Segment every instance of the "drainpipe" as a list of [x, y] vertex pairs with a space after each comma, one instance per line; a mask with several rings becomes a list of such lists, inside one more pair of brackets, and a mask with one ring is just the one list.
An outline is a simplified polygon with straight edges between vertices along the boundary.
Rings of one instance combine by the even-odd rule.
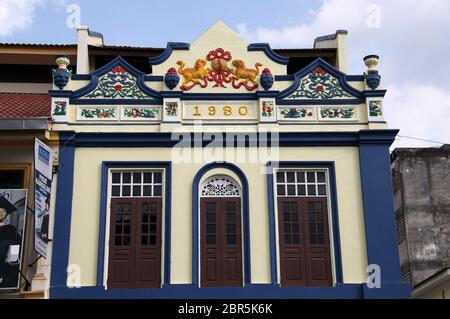
[[96, 66], [90, 64], [89, 57], [89, 53], [88, 49], [89, 45], [94, 46], [104, 46], [103, 35], [96, 32], [90, 31], [87, 26], [78, 26], [77, 29], [78, 42], [77, 47], [77, 63], [76, 74], [89, 74], [91, 70]]

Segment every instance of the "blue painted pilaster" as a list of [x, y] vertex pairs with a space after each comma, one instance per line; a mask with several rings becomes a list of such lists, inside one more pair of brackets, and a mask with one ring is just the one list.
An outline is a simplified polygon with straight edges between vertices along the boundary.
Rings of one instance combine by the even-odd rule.
[[398, 130], [362, 130], [360, 133], [360, 143], [359, 150], [361, 177], [365, 223], [368, 264], [375, 264], [380, 266], [381, 270], [381, 289], [369, 289], [366, 285], [364, 292], [366, 298], [376, 298], [382, 290], [384, 292], [383, 296], [386, 297], [386, 288], [399, 285], [401, 290], [401, 277], [399, 253], [396, 233], [393, 194], [389, 148], [398, 132]]
[[72, 207], [73, 186], [74, 158], [75, 153], [74, 132], [60, 133], [59, 161], [57, 183], [57, 194], [54, 215], [54, 230], [52, 246], [51, 288], [58, 287], [66, 287], [67, 279], [67, 268], [69, 259], [70, 231]]

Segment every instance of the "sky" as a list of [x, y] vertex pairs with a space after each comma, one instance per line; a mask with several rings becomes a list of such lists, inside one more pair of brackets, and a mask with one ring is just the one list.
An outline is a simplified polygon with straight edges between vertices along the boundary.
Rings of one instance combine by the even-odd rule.
[[[348, 58], [350, 74], [362, 74], [366, 68], [361, 58], [371, 53], [380, 55], [379, 71], [382, 76], [382, 86], [388, 90], [384, 103], [385, 116], [390, 128], [400, 128], [400, 133], [392, 147], [438, 147], [444, 143], [450, 144], [450, 40], [450, 0], [298, 0], [256, 1], [246, 0], [210, 1], [198, 0], [192, 1], [90, 0], [0, 0], [0, 43], [76, 43], [76, 25], [81, 24], [104, 35], [105, 44], [153, 47], [165, 47], [167, 42], [192, 42], [217, 21], [221, 20], [235, 30], [249, 42], [267, 42], [274, 48], [312, 48], [315, 37], [334, 33], [338, 29], [348, 30]], [[428, 142], [407, 138], [412, 137], [435, 142]]]

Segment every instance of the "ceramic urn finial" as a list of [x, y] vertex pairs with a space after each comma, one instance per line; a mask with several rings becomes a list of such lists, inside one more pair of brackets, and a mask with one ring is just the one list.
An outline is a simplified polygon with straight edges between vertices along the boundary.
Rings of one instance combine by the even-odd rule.
[[364, 57], [364, 59], [365, 64], [368, 68], [367, 72], [365, 75], [365, 80], [367, 85], [370, 89], [374, 90], [378, 87], [380, 83], [381, 77], [379, 74], [377, 67], [379, 62], [379, 56], [375, 55], [371, 55]]
[[67, 84], [72, 74], [72, 72], [66, 68], [68, 67], [66, 66], [70, 65], [70, 61], [68, 57], [66, 56], [57, 56], [55, 60], [55, 61], [58, 66], [58, 68], [52, 70], [54, 84], [62, 91]]

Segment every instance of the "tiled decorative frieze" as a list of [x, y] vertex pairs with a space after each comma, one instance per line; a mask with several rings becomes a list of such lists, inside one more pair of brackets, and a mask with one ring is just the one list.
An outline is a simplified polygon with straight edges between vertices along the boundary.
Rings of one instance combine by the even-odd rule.
[[121, 120], [134, 121], [156, 121], [161, 119], [160, 106], [153, 107], [137, 106], [123, 106], [121, 113]]
[[293, 106], [291, 107], [279, 107], [279, 120], [281, 121], [290, 120], [311, 121], [315, 121], [316, 119], [316, 115], [315, 108], [313, 107]]
[[367, 104], [367, 110], [368, 118], [369, 122], [384, 122], [384, 120], [383, 103], [382, 98], [375, 97], [367, 98], [366, 102]]
[[272, 117], [273, 115], [274, 109], [274, 105], [275, 105], [273, 101], [262, 101], [261, 104], [261, 116], [264, 117]]
[[318, 112], [319, 116], [319, 120], [344, 120], [348, 121], [357, 120], [356, 108], [354, 107], [343, 107], [332, 106], [328, 107], [319, 107], [319, 111]]
[[77, 120], [82, 120], [103, 121], [110, 121], [118, 119], [118, 107], [114, 106], [79, 106], [77, 109]]
[[374, 99], [373, 101], [369, 101], [369, 116], [372, 117], [378, 117], [383, 116], [382, 103], [383, 102], [380, 100], [375, 101]]
[[52, 114], [54, 116], [62, 116], [66, 115], [67, 109], [67, 102], [65, 101], [54, 101], [54, 106]]
[[164, 105], [165, 111], [168, 116], [177, 116], [178, 112], [179, 104], [179, 102], [172, 101], [170, 102], [165, 102]]
[[180, 122], [181, 114], [181, 103], [180, 99], [176, 98], [164, 98], [163, 102], [162, 113], [162, 121], [165, 122]]
[[63, 122], [67, 121], [68, 110], [69, 100], [66, 98], [52, 98], [51, 114], [52, 118], [55, 122]]
[[275, 122], [276, 120], [276, 106], [275, 99], [273, 98], [260, 98], [259, 105], [259, 116], [260, 122]]

